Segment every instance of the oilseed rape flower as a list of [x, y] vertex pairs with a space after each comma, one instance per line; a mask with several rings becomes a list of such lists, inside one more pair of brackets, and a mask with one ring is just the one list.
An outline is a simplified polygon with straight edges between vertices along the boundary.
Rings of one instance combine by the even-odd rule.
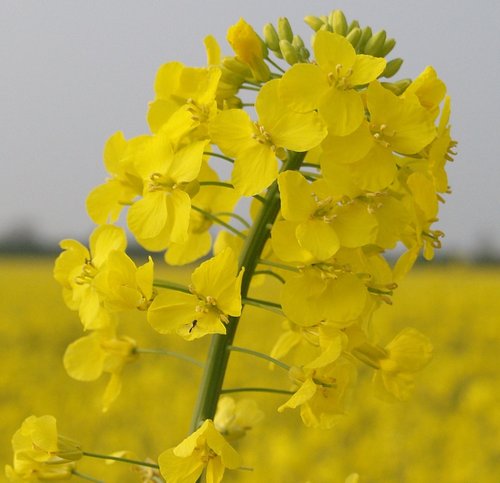
[[264, 414], [258, 407], [256, 401], [249, 399], [243, 399], [236, 401], [233, 398], [225, 396], [220, 398], [218, 402], [217, 409], [213, 422], [216, 429], [226, 440], [231, 441], [242, 438], [245, 434], [262, 421]]
[[63, 298], [70, 309], [78, 311], [81, 320], [85, 329], [97, 329], [110, 326], [113, 322], [112, 314], [104, 307], [104, 298], [95, 285], [95, 279], [104, 265], [110, 253], [115, 250], [124, 251], [126, 246], [126, 240], [124, 230], [110, 225], [102, 225], [94, 230], [89, 239], [90, 250], [77, 241], [73, 240], [64, 240], [59, 244], [63, 250], [55, 262], [54, 273], [55, 278], [63, 286]]
[[278, 176], [278, 162], [276, 158], [284, 158], [286, 149], [301, 152], [308, 151], [321, 143], [327, 133], [326, 127], [316, 112], [302, 113], [293, 112], [282, 100], [279, 93], [279, 79], [268, 81], [261, 89], [256, 100], [255, 107], [259, 120], [254, 123], [245, 111], [237, 109], [222, 110], [210, 125], [210, 133], [213, 141], [224, 154], [235, 158], [232, 174], [232, 183], [240, 195], [249, 196], [258, 194], [270, 185]]
[[157, 134], [167, 122], [181, 122], [187, 119], [191, 120], [192, 138], [202, 139], [206, 137], [208, 121], [215, 115], [217, 110], [216, 99], [216, 93], [221, 73], [220, 69], [216, 66], [200, 67], [189, 67], [179, 62], [171, 62], [161, 66], [157, 73], [154, 86], [155, 94], [155, 100], [149, 103], [148, 122], [152, 132]]
[[158, 459], [162, 476], [170, 483], [195, 483], [201, 475], [204, 470], [207, 483], [219, 483], [222, 479], [226, 468], [237, 469], [240, 465], [240, 456], [217, 430], [211, 420], [205, 420], [201, 427], [174, 448], [167, 450], [161, 454]]
[[62, 240], [61, 246], [64, 250], [55, 262], [54, 275], [63, 288], [63, 296], [70, 309], [77, 310], [84, 327], [87, 331], [112, 327], [115, 323], [114, 313], [124, 310], [145, 309], [152, 297], [153, 263], [151, 259], [140, 268], [125, 254], [126, 242], [125, 233], [123, 229], [110, 225], [103, 225], [96, 228], [89, 238], [90, 250], [76, 240]]
[[144, 186], [142, 197], [130, 207], [127, 218], [128, 227], [140, 243], [149, 249], [158, 250], [166, 248], [170, 242], [182, 243], [187, 240], [191, 205], [191, 197], [197, 190], [196, 179], [200, 171], [206, 141], [196, 141], [176, 149], [168, 137], [158, 134], [146, 139], [141, 150], [137, 153], [136, 168], [143, 180]]
[[71, 478], [74, 468], [74, 462], [82, 457], [82, 452], [79, 444], [65, 437], [58, 434], [56, 419], [52, 416], [47, 415], [39, 417], [33, 416], [28, 417], [14, 435], [12, 439], [12, 446], [14, 454], [13, 466], [7, 465], [5, 471], [8, 480], [14, 482], [48, 480], [65, 480]]
[[395, 399], [403, 401], [409, 398], [414, 388], [415, 374], [430, 362], [433, 352], [433, 347], [428, 338], [415, 329], [407, 328], [402, 331], [384, 348], [370, 343], [366, 341], [353, 348], [352, 353], [363, 362], [376, 369], [373, 380], [376, 393], [383, 399]]
[[140, 137], [129, 140], [125, 139], [123, 133], [119, 131], [110, 137], [106, 143], [103, 156], [105, 168], [111, 176], [105, 183], [94, 188], [89, 194], [86, 201], [87, 212], [92, 220], [97, 224], [113, 223], [117, 221], [124, 206], [132, 204], [133, 200], [143, 192], [143, 181], [132, 165], [134, 147], [141, 141]]
[[110, 378], [106, 387], [102, 400], [104, 413], [121, 393], [121, 373], [125, 365], [137, 359], [136, 343], [133, 339], [124, 336], [118, 337], [114, 330], [99, 330], [92, 333], [75, 341], [68, 346], [64, 354], [63, 363], [68, 374], [73, 378], [80, 381], [95, 381], [105, 372], [110, 374]]
[[354, 366], [346, 360], [340, 360], [321, 369], [312, 369], [308, 370], [293, 368], [290, 372], [290, 378], [299, 386], [296, 392], [288, 401], [278, 408], [279, 413], [288, 408], [295, 408], [300, 407], [300, 414], [305, 426], [326, 429], [330, 429], [343, 417], [345, 410], [345, 405], [350, 389], [356, 378], [356, 371]]
[[374, 80], [384, 71], [386, 64], [385, 59], [356, 53], [350, 42], [342, 36], [335, 33], [320, 30], [314, 37], [314, 51], [316, 64], [296, 64], [283, 75], [282, 93], [291, 108], [299, 112], [309, 112], [317, 109], [327, 124], [330, 133], [341, 136], [349, 134], [359, 127], [364, 118], [364, 108], [361, 96], [354, 87], [367, 84]]
[[187, 340], [192, 340], [208, 334], [226, 334], [226, 329], [225, 325], [229, 323], [229, 316], [239, 316], [241, 312], [241, 283], [244, 270], [238, 271], [237, 259], [231, 248], [226, 248], [216, 256], [202, 263], [193, 273], [191, 279], [190, 293], [186, 293], [170, 291], [158, 293], [148, 310], [148, 320], [155, 330], [161, 333], [176, 333]]
[[256, 81], [267, 81], [270, 77], [270, 70], [264, 59], [267, 55], [267, 49], [264, 43], [249, 24], [245, 20], [241, 18], [238, 23], [229, 28], [227, 35], [227, 39], [236, 54], [236, 59], [249, 66]]

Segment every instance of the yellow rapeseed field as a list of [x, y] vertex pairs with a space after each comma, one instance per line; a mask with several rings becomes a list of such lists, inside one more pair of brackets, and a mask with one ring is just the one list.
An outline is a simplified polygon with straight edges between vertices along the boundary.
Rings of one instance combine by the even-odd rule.
[[[266, 413], [265, 421], [237, 445], [245, 465], [254, 471], [227, 472], [227, 481], [293, 483], [342, 483], [350, 473], [359, 473], [361, 483], [496, 482], [500, 473], [500, 366], [499, 361], [500, 269], [465, 266], [434, 267], [426, 265], [417, 269], [404, 280], [394, 297], [394, 305], [378, 311], [374, 326], [377, 338], [383, 345], [405, 326], [414, 327], [429, 336], [436, 348], [433, 360], [418, 377], [414, 397], [407, 403], [390, 404], [374, 399], [370, 389], [369, 370], [360, 372], [361, 383], [354, 394], [349, 413], [332, 431], [309, 430], [303, 426], [297, 413], [278, 414], [276, 410], [286, 396], [275, 394], [258, 394], [254, 396]], [[187, 435], [201, 369], [187, 363], [161, 355], [145, 354], [124, 370], [122, 395], [106, 414], [101, 412], [101, 399], [107, 378], [91, 383], [76, 382], [67, 376], [62, 365], [62, 356], [67, 345], [83, 335], [77, 315], [64, 305], [59, 287], [52, 278], [52, 259], [27, 258], [0, 259], [0, 309], [1, 319], [0, 454], [3, 464], [11, 464], [10, 438], [28, 415], [52, 414], [57, 418], [59, 432], [80, 441], [85, 450], [106, 454], [121, 450], [131, 450], [137, 459], [154, 458]], [[237, 353], [232, 356], [226, 387], [253, 386], [288, 388], [287, 375], [279, 369], [270, 370], [264, 361]], [[180, 351], [202, 359], [208, 340], [187, 343], [177, 337], [159, 335], [150, 328], [145, 318], [140, 314], [121, 323], [121, 334], [135, 338], [140, 348], [160, 348]], [[274, 344], [281, 321], [279, 316], [250, 307], [245, 313], [236, 344], [249, 346], [253, 349], [268, 353]], [[110, 465], [85, 457], [78, 465], [80, 471], [110, 483], [140, 482], [140, 477], [131, 467], [120, 463]], [[176, 279], [187, 279], [190, 273], [186, 270], [175, 273]], [[270, 281], [265, 291], [278, 290], [278, 282]]]

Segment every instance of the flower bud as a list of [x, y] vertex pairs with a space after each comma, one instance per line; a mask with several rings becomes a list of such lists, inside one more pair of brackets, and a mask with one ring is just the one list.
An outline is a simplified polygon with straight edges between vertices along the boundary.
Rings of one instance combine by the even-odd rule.
[[380, 56], [384, 57], [388, 55], [394, 48], [396, 44], [396, 40], [392, 38], [386, 40], [380, 52]]
[[344, 14], [341, 10], [335, 10], [330, 13], [329, 18], [329, 22], [332, 26], [334, 32], [340, 35], [345, 36], [348, 31], [348, 26], [346, 18]]
[[365, 52], [364, 51], [365, 46], [368, 41], [372, 36], [372, 32], [371, 28], [368, 26], [362, 29], [362, 34], [357, 47], [357, 51], [361, 53]]
[[388, 62], [384, 71], [381, 75], [381, 77], [384, 77], [389, 78], [395, 75], [399, 70], [403, 62], [403, 58], [395, 58]]
[[361, 38], [362, 32], [360, 28], [354, 28], [347, 34], [346, 38], [351, 44], [354, 48], [356, 48]]
[[299, 61], [299, 57], [296, 49], [295, 48], [289, 41], [285, 40], [280, 40], [280, 49], [285, 60], [289, 65], [293, 65]]
[[311, 27], [314, 31], [318, 31], [321, 28], [324, 23], [320, 18], [313, 16], [306, 16], [304, 19], [305, 23]]
[[224, 57], [222, 61], [223, 67], [232, 72], [244, 78], [251, 77], [251, 71], [248, 66], [234, 57]]
[[388, 89], [398, 96], [402, 94], [408, 87], [411, 83], [411, 79], [401, 79], [401, 80], [394, 82], [382, 82], [381, 84], [383, 87]]
[[275, 51], [279, 51], [279, 37], [274, 26], [270, 22], [264, 26], [263, 31], [263, 36], [266, 43], [270, 50]]
[[289, 22], [287, 18], [285, 17], [280, 17], [278, 20], [278, 35], [280, 40], [285, 40], [291, 43], [293, 40], [293, 32]]
[[359, 22], [357, 20], [353, 20], [349, 25], [348, 30], [348, 32], [350, 32], [354, 29], [356, 28], [360, 28]]
[[368, 55], [377, 56], [381, 56], [381, 51], [385, 43], [386, 38], [386, 34], [385, 30], [381, 30], [371, 37], [367, 42], [364, 48], [364, 53]]

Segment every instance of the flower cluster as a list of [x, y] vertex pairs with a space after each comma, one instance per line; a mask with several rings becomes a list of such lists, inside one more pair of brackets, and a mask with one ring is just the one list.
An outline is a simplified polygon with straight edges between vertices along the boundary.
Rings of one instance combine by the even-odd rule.
[[31, 416], [24, 421], [12, 438], [12, 446], [14, 454], [13, 466], [6, 465], [6, 475], [9, 480], [14, 482], [46, 480], [62, 480], [70, 478], [75, 469], [75, 461], [82, 457], [82, 452], [79, 444], [58, 434], [54, 416], [45, 415], [41, 417]]
[[[90, 250], [74, 240], [64, 240], [54, 273], [69, 307], [79, 313], [84, 329], [92, 332], [68, 346], [63, 362], [70, 376], [85, 381], [97, 379], [104, 371], [112, 375], [103, 399], [106, 410], [120, 391], [120, 375], [125, 364], [139, 354], [134, 340], [117, 334], [118, 313], [129, 310], [146, 310], [148, 323], [161, 334], [176, 334], [189, 341], [211, 334], [212, 339], [190, 437], [158, 457], [159, 471], [170, 482], [195, 482], [205, 470], [207, 481], [220, 482], [226, 468], [241, 468], [241, 458], [226, 440], [243, 436], [262, 416], [251, 402], [219, 400], [230, 351], [257, 352], [232, 345], [245, 304], [279, 312], [284, 318], [284, 331], [267, 358], [288, 370], [294, 390], [280, 390], [291, 395], [277, 410], [298, 408], [306, 426], [330, 428], [341, 418], [356, 380], [359, 360], [375, 370], [374, 383], [379, 393], [402, 400], [410, 395], [416, 372], [429, 361], [433, 349], [426, 337], [414, 329], [405, 329], [384, 348], [371, 338], [371, 319], [380, 304], [390, 303], [393, 290], [421, 253], [430, 260], [443, 234], [434, 228], [442, 195], [449, 190], [444, 166], [454, 153], [449, 124], [450, 104], [445, 85], [430, 66], [412, 81], [383, 82], [398, 71], [402, 59], [385, 59], [396, 43], [382, 31], [374, 35], [355, 21], [348, 25], [343, 13], [335, 11], [328, 17], [306, 17], [314, 31], [310, 51], [285, 18], [265, 26], [263, 39], [242, 19], [228, 30], [227, 39], [235, 55], [223, 57], [216, 39], [206, 37], [207, 66], [194, 68], [175, 61], [159, 67], [147, 116], [150, 132], [127, 140], [119, 131], [105, 144], [104, 163], [110, 177], [87, 196], [87, 213], [98, 226], [90, 237]], [[154, 279], [152, 258], [139, 268], [126, 254], [125, 231], [113, 225], [126, 208], [126, 225], [139, 244], [150, 252], [163, 252], [168, 265], [185, 265], [212, 254], [192, 272], [190, 286]], [[282, 283], [278, 302], [253, 298], [258, 273], [274, 277]], [[234, 208], [242, 197], [253, 197], [249, 217]], [[231, 169], [230, 180], [221, 180], [214, 168], [226, 161]], [[406, 249], [393, 267], [386, 255], [399, 244]], [[292, 367], [277, 359], [294, 356]], [[223, 228], [213, 241], [213, 224]]]

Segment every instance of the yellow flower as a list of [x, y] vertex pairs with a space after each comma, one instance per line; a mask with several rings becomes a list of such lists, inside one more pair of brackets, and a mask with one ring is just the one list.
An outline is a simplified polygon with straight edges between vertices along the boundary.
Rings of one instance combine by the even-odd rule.
[[103, 396], [103, 411], [107, 411], [121, 391], [121, 372], [126, 364], [133, 361], [137, 358], [135, 341], [127, 337], [117, 337], [114, 330], [96, 331], [71, 343], [67, 348], [63, 360], [64, 366], [68, 374], [73, 378], [80, 381], [96, 381], [105, 371], [111, 375]]
[[107, 140], [104, 150], [104, 164], [107, 171], [111, 176], [105, 183], [94, 188], [89, 194], [86, 201], [87, 212], [92, 220], [97, 224], [114, 223], [118, 218], [124, 206], [131, 204], [136, 197], [142, 193], [143, 189], [142, 180], [133, 167], [132, 154], [135, 146], [141, 142], [142, 136], [126, 141], [122, 132], [117, 132]]
[[294, 382], [299, 387], [293, 396], [277, 410], [282, 413], [286, 408], [296, 408], [300, 406], [300, 414], [305, 425], [309, 427], [328, 429], [332, 428], [344, 415], [346, 399], [349, 390], [356, 377], [355, 367], [345, 359], [340, 359], [334, 363], [320, 369], [311, 369], [307, 370], [296, 368], [291, 369], [290, 376]]
[[217, 431], [223, 435], [229, 441], [239, 439], [245, 436], [246, 432], [250, 430], [257, 424], [261, 422], [264, 417], [264, 413], [258, 407], [256, 401], [249, 399], [243, 399], [236, 401], [230, 397], [221, 397], [218, 402], [217, 409], [214, 419], [214, 425]]
[[200, 68], [194, 67], [188, 67], [179, 62], [171, 62], [161, 66], [157, 73], [154, 86], [156, 97], [149, 105], [148, 122], [153, 133], [158, 133], [167, 122], [174, 123], [178, 120], [187, 123], [190, 130], [195, 129], [191, 134], [194, 139], [206, 138], [208, 120], [216, 114], [217, 108], [215, 100], [216, 92], [221, 73], [219, 68], [215, 65]]
[[56, 260], [54, 270], [54, 277], [63, 286], [63, 298], [70, 309], [78, 311], [81, 320], [85, 329], [98, 329], [113, 325], [113, 316], [105, 306], [105, 298], [95, 285], [95, 279], [99, 272], [105, 264], [110, 254], [114, 251], [124, 251], [126, 246], [126, 238], [123, 229], [110, 225], [102, 225], [94, 230], [89, 239], [90, 245], [90, 251], [76, 240], [64, 240], [59, 244], [64, 250]]
[[153, 262], [151, 257], [147, 263], [139, 267], [125, 254], [126, 240], [123, 229], [110, 225], [102, 225], [94, 230], [90, 238], [90, 251], [76, 240], [65, 240], [61, 242], [61, 247], [66, 250], [55, 260], [54, 277], [63, 287], [63, 295], [68, 306], [73, 310], [78, 310], [80, 317], [85, 329], [101, 329], [113, 325], [114, 321], [113, 313], [124, 310], [146, 309], [152, 296]]
[[158, 462], [162, 476], [170, 483], [195, 483], [201, 475], [205, 468], [207, 483], [219, 483], [222, 479], [226, 468], [237, 469], [240, 465], [240, 456], [217, 430], [211, 420], [205, 420], [202, 426], [174, 448], [165, 451], [158, 457]]
[[367, 288], [360, 278], [353, 273], [346, 272], [341, 264], [333, 264], [322, 263], [303, 269], [299, 274], [289, 277], [283, 287], [281, 295], [281, 304], [285, 315], [299, 325], [308, 327], [324, 322], [335, 328], [343, 328], [352, 324], [362, 315], [368, 300]]
[[46, 415], [40, 417], [32, 416], [28, 417], [14, 435], [12, 439], [12, 446], [14, 454], [13, 467], [6, 465], [6, 475], [9, 481], [13, 482], [27, 480], [32, 481], [57, 479], [65, 480], [71, 477], [74, 466], [72, 462], [82, 457], [81, 447], [78, 443], [58, 434], [56, 419], [52, 416]]
[[[324, 180], [320, 179], [309, 184], [299, 172], [289, 171], [280, 174], [278, 180], [282, 202], [282, 215], [286, 222], [278, 222], [273, 228], [273, 247], [277, 256], [286, 261], [291, 261], [297, 256], [298, 251], [293, 242], [294, 237], [302, 250], [306, 250], [311, 256], [300, 255], [304, 263], [311, 260], [320, 261], [328, 260], [342, 247], [355, 248], [373, 243], [376, 239], [377, 227], [377, 220], [369, 211], [367, 205], [359, 200], [344, 202], [330, 190], [328, 185]], [[295, 233], [291, 241], [288, 235], [290, 232]]]
[[325, 31], [319, 31], [314, 38], [314, 49], [316, 64], [310, 64], [300, 63], [293, 66], [284, 74], [281, 89], [282, 94], [291, 107], [298, 112], [309, 112], [317, 109], [327, 124], [329, 132], [334, 135], [343, 136], [349, 134], [359, 127], [364, 118], [364, 108], [361, 96], [354, 87], [367, 84], [376, 79], [384, 71], [386, 63], [385, 59], [373, 57], [368, 55], [358, 54], [346, 38], [338, 34]]
[[241, 282], [244, 269], [238, 273], [238, 262], [231, 248], [227, 248], [214, 257], [200, 265], [193, 273], [191, 279], [190, 294], [173, 291], [163, 292], [156, 296], [148, 310], [148, 321], [159, 333], [177, 333], [188, 341], [213, 333], [226, 334], [225, 324], [229, 323], [229, 316], [239, 316], [241, 312]]
[[227, 33], [227, 39], [234, 51], [237, 59], [250, 67], [253, 75], [257, 81], [267, 81], [270, 77], [270, 70], [264, 60], [267, 50], [264, 43], [253, 29], [244, 19], [241, 18], [236, 24], [230, 27]]
[[149, 250], [161, 250], [166, 248], [170, 242], [183, 243], [187, 238], [191, 206], [191, 197], [197, 190], [196, 180], [201, 168], [203, 153], [207, 141], [195, 141], [179, 148], [173, 147], [171, 137], [163, 131], [146, 139], [136, 157], [136, 168], [142, 177], [144, 186], [143, 197], [134, 203], [130, 208], [128, 213], [127, 222], [130, 229], [139, 242]]
[[278, 162], [276, 157], [283, 159], [286, 155], [284, 149], [300, 152], [307, 151], [320, 144], [327, 133], [326, 128], [315, 111], [304, 114], [293, 112], [279, 97], [279, 86], [280, 80], [276, 79], [265, 84], [257, 96], [255, 107], [260, 121], [254, 123], [246, 112], [239, 109], [232, 109], [221, 111], [211, 124], [210, 129], [212, 140], [227, 156], [236, 157], [232, 174], [232, 183], [241, 195], [252, 196], [264, 190], [274, 181], [278, 174]]
[[427, 110], [428, 110], [433, 120], [439, 115], [439, 105], [443, 99], [446, 93], [446, 86], [443, 81], [438, 78], [435, 69], [431, 66], [427, 66], [421, 74], [410, 84], [401, 97], [406, 97], [412, 95], [416, 95], [421, 105]]
[[359, 359], [376, 369], [373, 380], [374, 385], [377, 395], [383, 399], [395, 399], [403, 401], [409, 398], [414, 388], [415, 374], [428, 364], [432, 357], [433, 347], [428, 338], [415, 329], [407, 328], [402, 331], [384, 348], [365, 342], [353, 349], [352, 353]]

